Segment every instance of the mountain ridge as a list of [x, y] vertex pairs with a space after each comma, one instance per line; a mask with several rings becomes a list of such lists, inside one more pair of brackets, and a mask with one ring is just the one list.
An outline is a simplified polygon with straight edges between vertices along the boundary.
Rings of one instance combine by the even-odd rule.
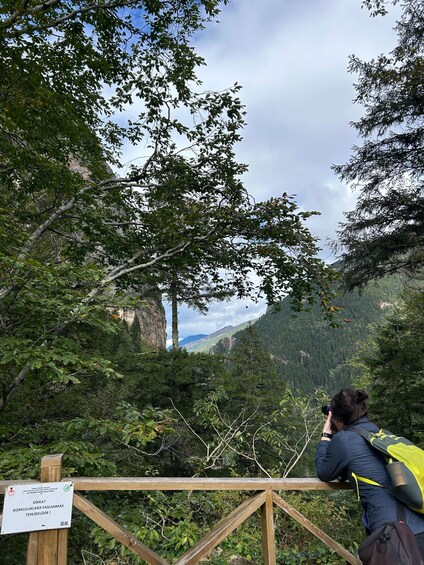
[[214, 346], [221, 340], [245, 329], [249, 325], [256, 323], [257, 319], [253, 319], [242, 323], [235, 326], [227, 325], [220, 329], [214, 332], [199, 340], [191, 342], [184, 346], [187, 351], [200, 353], [203, 352], [209, 353]]
[[182, 347], [183, 347], [188, 344], [199, 340], [204, 338], [207, 337], [207, 334], [194, 334], [196, 335], [191, 335], [186, 337], [179, 341], [179, 346]]
[[[373, 332], [373, 325], [382, 323], [387, 316], [402, 300], [400, 296], [404, 286], [404, 278], [399, 275], [394, 275], [369, 284], [363, 290], [348, 293], [339, 291], [335, 303], [341, 306], [337, 314], [338, 328], [333, 328], [325, 321], [318, 305], [312, 306], [309, 312], [305, 311], [297, 313], [292, 313], [289, 297], [281, 301], [279, 309], [271, 308], [255, 322], [255, 329], [263, 340], [265, 350], [270, 353], [275, 362], [278, 373], [293, 389], [309, 394], [318, 388], [323, 388], [332, 394], [341, 388], [351, 384], [356, 372], [349, 362]], [[216, 353], [226, 353], [240, 337], [239, 332], [233, 332], [231, 340], [223, 339], [211, 350]]]

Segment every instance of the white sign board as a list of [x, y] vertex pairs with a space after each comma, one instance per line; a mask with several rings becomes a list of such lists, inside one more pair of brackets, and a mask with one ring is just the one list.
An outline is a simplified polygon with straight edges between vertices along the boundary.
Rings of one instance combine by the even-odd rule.
[[56, 483], [42, 483], [30, 485], [9, 485], [5, 491], [1, 534], [5, 534], [34, 531], [67, 528], [71, 526], [73, 491], [73, 482], [58, 482]]

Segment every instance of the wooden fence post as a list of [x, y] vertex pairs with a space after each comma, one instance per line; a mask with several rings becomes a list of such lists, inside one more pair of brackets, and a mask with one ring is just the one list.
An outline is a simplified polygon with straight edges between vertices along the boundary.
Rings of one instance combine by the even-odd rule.
[[[67, 565], [67, 551], [68, 529], [61, 529], [57, 530], [53, 530], [33, 532], [29, 536], [26, 565]], [[41, 467], [40, 482], [59, 482], [62, 477], [62, 464], [63, 454], [53, 455], [43, 457], [41, 461]]]
[[273, 501], [272, 490], [266, 490], [266, 502], [261, 506], [262, 530], [262, 537], [263, 559], [264, 565], [276, 565], [275, 537], [273, 513]]
[[38, 532], [31, 532], [29, 535], [27, 549], [26, 565], [38, 565]]

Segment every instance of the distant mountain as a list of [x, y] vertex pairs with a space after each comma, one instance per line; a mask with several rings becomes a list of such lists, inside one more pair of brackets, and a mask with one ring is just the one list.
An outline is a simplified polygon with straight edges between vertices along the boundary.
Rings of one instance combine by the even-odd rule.
[[[328, 322], [323, 321], [319, 306], [314, 306], [310, 312], [292, 313], [288, 299], [283, 300], [279, 311], [271, 309], [255, 322], [255, 329], [264, 340], [266, 350], [272, 355], [276, 363], [279, 374], [293, 388], [306, 392], [310, 392], [319, 387], [324, 387], [330, 394], [351, 383], [354, 372], [347, 362], [358, 350], [372, 332], [372, 325], [383, 322], [385, 318], [401, 300], [399, 296], [403, 289], [404, 279], [399, 276], [392, 276], [383, 279], [377, 283], [370, 284], [360, 293], [356, 291], [338, 296], [335, 304], [341, 306], [338, 322], [340, 327], [330, 328]], [[215, 352], [230, 348], [238, 337], [234, 332], [231, 340], [223, 340], [214, 348]]]
[[245, 322], [234, 327], [230, 325], [223, 328], [196, 341], [194, 341], [185, 345], [184, 346], [187, 351], [194, 352], [204, 352], [208, 353], [220, 340], [226, 338], [230, 338], [234, 334], [245, 329], [248, 325], [256, 322], [256, 318], [254, 320]]
[[[235, 328], [239, 328], [239, 326], [234, 327], [230, 325], [228, 325], [207, 336], [210, 340], [216, 337], [221, 336], [225, 334], [232, 333], [232, 330], [236, 329], [236, 331], [240, 331]], [[250, 323], [251, 322], [247, 322], [243, 324], [240, 325], [246, 326], [245, 325]]]
[[186, 345], [195, 341], [197, 341], [206, 337], [207, 337], [207, 334], [195, 334], [197, 335], [192, 335], [180, 340], [179, 345], [182, 347], [186, 346]]

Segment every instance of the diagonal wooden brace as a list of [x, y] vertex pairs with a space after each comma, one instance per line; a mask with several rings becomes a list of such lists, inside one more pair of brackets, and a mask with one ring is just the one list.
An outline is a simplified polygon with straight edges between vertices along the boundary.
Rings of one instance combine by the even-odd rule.
[[73, 505], [83, 513], [106, 531], [150, 565], [169, 565], [167, 561], [162, 558], [137, 539], [129, 532], [123, 528], [116, 522], [91, 502], [78, 493], [74, 493]]

